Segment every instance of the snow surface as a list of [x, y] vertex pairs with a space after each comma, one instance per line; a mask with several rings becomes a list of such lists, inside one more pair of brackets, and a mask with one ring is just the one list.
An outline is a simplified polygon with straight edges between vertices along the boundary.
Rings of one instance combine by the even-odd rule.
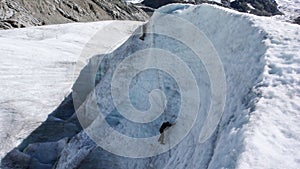
[[299, 121], [300, 117], [300, 34], [300, 26], [281, 22], [277, 22], [270, 19], [257, 19], [255, 21], [256, 25], [268, 32], [268, 39], [264, 41], [268, 47], [265, 57], [266, 63], [263, 74], [263, 80], [258, 85], [258, 89], [261, 90], [261, 98], [256, 104], [256, 110], [252, 112], [248, 123], [245, 127], [245, 150], [242, 154], [238, 163], [238, 168], [291, 168], [295, 169], [300, 167], [300, 125]]
[[[9, 151], [16, 146], [47, 118], [48, 114], [50, 114], [70, 92], [73, 83], [82, 68], [86, 63], [82, 63], [82, 67], [77, 62], [84, 46], [96, 32], [100, 31], [103, 35], [100, 43], [97, 44], [97, 49], [96, 53], [104, 53], [108, 52], [121, 43], [126, 40], [141, 22], [121, 21], [102, 21], [104, 22], [86, 23], [78, 23], [27, 28], [21, 29], [4, 30], [0, 31], [0, 62], [0, 87], [0, 159]], [[81, 60], [81, 62], [86, 62], [86, 60]]]
[[[206, 34], [217, 51], [223, 63], [226, 75], [227, 91], [227, 97], [226, 104], [222, 119], [212, 137], [203, 143], [199, 143], [199, 134], [205, 118], [201, 114], [208, 109], [210, 94], [206, 71], [200, 66], [194, 71], [199, 73], [197, 80], [199, 84], [202, 104], [198, 117], [191, 131], [178, 145], [166, 153], [149, 158], [137, 159], [126, 158], [114, 155], [100, 149], [101, 154], [106, 158], [101, 158], [100, 164], [94, 163], [94, 168], [101, 167], [107, 168], [114, 166], [125, 168], [237, 168], [245, 169], [260, 168], [274, 169], [279, 168], [291, 168], [296, 169], [300, 167], [299, 152], [300, 137], [299, 108], [299, 81], [300, 55], [298, 50], [300, 46], [299, 31], [299, 26], [277, 21], [273, 18], [259, 17], [209, 5], [194, 6], [190, 5], [176, 5], [163, 6], [159, 11], [184, 18], [189, 21]], [[81, 107], [86, 111], [91, 108], [91, 104], [96, 104], [93, 99], [97, 96], [100, 110], [106, 114], [113, 112], [107, 120], [118, 132], [134, 137], [143, 137], [156, 135], [162, 119], [149, 125], [135, 125], [118, 114], [111, 100], [109, 86], [111, 78], [116, 67], [126, 55], [149, 46], [160, 48], [174, 52], [183, 60], [189, 63], [194, 63], [193, 53], [182, 44], [177, 44], [166, 37], [146, 38], [144, 43], [134, 36], [111, 54], [105, 56], [108, 68], [100, 69], [101, 79], [96, 88], [96, 95], [90, 94]], [[170, 85], [175, 82], [159, 73], [151, 74], [141, 75], [131, 87], [131, 99], [140, 109], [147, 110], [147, 101], [141, 101], [148, 95], [151, 88], [156, 87], [163, 88], [167, 85], [170, 93], [178, 91], [177, 87]], [[88, 152], [95, 155], [97, 150], [91, 151], [92, 141], [87, 142], [85, 133], [81, 132], [63, 151], [65, 156], [59, 159], [57, 168], [65, 168], [73, 164], [69, 159], [81, 161], [89, 157]], [[105, 136], [111, 139], [106, 143], [115, 148], [120, 144], [125, 148], [131, 143], [110, 136], [113, 130], [106, 130]], [[149, 151], [149, 145], [129, 149], [128, 154], [145, 151]], [[178, 100], [171, 100], [170, 107], [166, 106], [170, 112], [175, 112], [178, 105]], [[166, 78], [163, 85], [154, 83], [157, 76]], [[166, 23], [166, 29], [171, 32], [173, 23]], [[82, 153], [67, 153], [79, 148]], [[153, 144], [153, 149], [159, 148], [160, 145]], [[154, 81], [153, 86], [148, 89], [149, 84]], [[109, 161], [104, 160], [113, 158], [113, 162]], [[163, 119], [169, 119], [167, 114]], [[174, 95], [173, 99], [179, 96]], [[166, 135], [171, 135], [167, 131]], [[106, 139], [101, 137], [97, 139]], [[89, 125], [93, 120], [88, 122]]]
[[[208, 5], [197, 6], [176, 4], [163, 7], [160, 11], [178, 16], [186, 19], [206, 34], [217, 51], [223, 63], [226, 76], [227, 94], [225, 109], [218, 127], [210, 139], [203, 143], [199, 143], [199, 133], [205, 119], [203, 115], [199, 115], [193, 128], [179, 144], [168, 152], [150, 158], [134, 159], [117, 156], [101, 149], [96, 149], [96, 145], [83, 131], [70, 140], [64, 148], [55, 168], [75, 168], [85, 163], [84, 159], [92, 156], [96, 160], [88, 165], [97, 168], [185, 168], [231, 168], [250, 169], [257, 168], [276, 169], [283, 168], [296, 169], [300, 168], [300, 125], [299, 120], [300, 114], [300, 26], [278, 21], [274, 18], [259, 17], [219, 7]], [[5, 86], [1, 92], [1, 111], [1, 131], [2, 136], [8, 135], [10, 131], [17, 132], [8, 137], [1, 138], [1, 142], [9, 142], [4, 146], [4, 153], [17, 144], [15, 139], [26, 137], [26, 133], [19, 137], [20, 129], [24, 128], [23, 132], [28, 133], [44, 119], [49, 114], [68, 92], [73, 81], [67, 68], [74, 70], [72, 66], [60, 66], [59, 61], [75, 62], [83, 46], [97, 29], [102, 30], [103, 23], [107, 26], [109, 22], [70, 24], [17, 30], [1, 31], [0, 38], [4, 42], [0, 44], [1, 50], [9, 57], [2, 57], [1, 76], [1, 85]], [[105, 113], [113, 112], [116, 107], [107, 104], [112, 102], [108, 96], [109, 82], [116, 65], [128, 54], [134, 51], [143, 49], [150, 46], [161, 48], [174, 52], [191, 65], [198, 60], [193, 59], [194, 53], [181, 43], [177, 43], [165, 37], [147, 38], [143, 42], [137, 36], [132, 36], [111, 54], [99, 55], [93, 58], [104, 56], [109, 66], [107, 70], [100, 69], [101, 80], [96, 88], [96, 96]], [[143, 110], [147, 110], [150, 104], [147, 100], [148, 90], [158, 87], [168, 86], [168, 92], [173, 97], [168, 108], [172, 112], [176, 112], [178, 108], [178, 90], [173, 79], [162, 73], [156, 72], [146, 72], [137, 78], [135, 83], [131, 84], [131, 99], [134, 105]], [[118, 131], [130, 136], [143, 137], [156, 134], [161, 120], [145, 126], [136, 126], [116, 113], [107, 119]], [[201, 108], [199, 113], [205, 112], [209, 106], [210, 90], [207, 73], [202, 65], [192, 70], [199, 73], [197, 80], [200, 87]], [[113, 35], [110, 31], [123, 32], [122, 37], [127, 37], [139, 22], [123, 22], [125, 27], [117, 27], [106, 29], [104, 35]], [[35, 78], [28, 82], [28, 74], [33, 77], [35, 71], [46, 71], [43, 66], [47, 66], [44, 59], [52, 64], [51, 73], [58, 72], [54, 78], [51, 74], [45, 78]], [[22, 72], [14, 70], [21, 66], [28, 72], [16, 81], [14, 77]], [[103, 53], [113, 45], [104, 37], [103, 42], [111, 45], [103, 45]], [[88, 96], [81, 108], [88, 108], [92, 101]], [[154, 82], [157, 76], [166, 78], [162, 85]], [[80, 67], [75, 69], [75, 74], [87, 63], [84, 57]], [[128, 143], [111, 139], [110, 142], [121, 143], [125, 148]], [[166, 30], [172, 31], [172, 23], [166, 23]], [[30, 104], [26, 102], [32, 95], [36, 99]], [[32, 56], [43, 56], [40, 60], [32, 60]], [[44, 106], [39, 106], [40, 102], [49, 106], [43, 111]], [[16, 101], [3, 104], [7, 99]], [[60, 57], [52, 56], [52, 53], [58, 53]], [[21, 43], [18, 50], [16, 41]], [[145, 147], [137, 147], [141, 152]], [[33, 65], [31, 69], [25, 65]], [[59, 41], [55, 40], [57, 33]], [[6, 116], [12, 112], [16, 114]], [[53, 38], [40, 38], [49, 36]], [[92, 58], [88, 65], [94, 61]], [[166, 97], [170, 97], [167, 92]]]
[[294, 19], [298, 17], [300, 17], [300, 0], [276, 0], [276, 1], [278, 5], [278, 9], [285, 14], [287, 18], [285, 19], [290, 19], [288, 20]]

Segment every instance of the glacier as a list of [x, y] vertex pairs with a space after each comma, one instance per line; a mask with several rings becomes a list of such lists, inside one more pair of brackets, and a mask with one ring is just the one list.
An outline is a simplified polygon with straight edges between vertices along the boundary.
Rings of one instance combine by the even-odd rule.
[[[0, 95], [1, 95], [0, 114], [0, 131], [1, 135], [0, 156], [2, 158], [10, 150], [15, 147], [44, 121], [45, 121], [49, 113], [55, 110], [62, 100], [70, 94], [71, 88], [82, 68], [86, 64], [87, 60], [79, 60], [80, 53], [85, 45], [96, 32], [100, 32], [107, 36], [103, 36], [103, 41], [97, 44], [99, 48], [95, 52], [104, 53], [113, 50], [113, 46], [117, 47], [118, 44], [127, 39], [130, 35], [141, 23], [133, 21], [105, 21], [85, 24], [80, 23], [34, 27], [23, 29], [2, 30], [0, 33], [1, 48], [1, 66], [0, 70], [1, 74], [0, 80], [2, 89]], [[115, 36], [109, 35], [111, 32]]]
[[[173, 4], [160, 8], [154, 16], [159, 18], [137, 28], [142, 22], [121, 22], [116, 22], [116, 26], [108, 26], [110, 22], [82, 24], [71, 24], [60, 26], [49, 26], [1, 32], [2, 42], [14, 37], [15, 32], [19, 32], [21, 48], [20, 53], [14, 53], [15, 41], [11, 40], [11, 44], [0, 43], [1, 51], [8, 51], [2, 59], [4, 64], [7, 58], [12, 57], [11, 63], [19, 64], [13, 56], [20, 56], [29, 61], [33, 54], [22, 52], [37, 49], [27, 41], [35, 39], [34, 34], [46, 32], [59, 38], [64, 37], [65, 33], [75, 31], [59, 45], [53, 37], [47, 41], [43, 39], [37, 43], [44, 52], [56, 64], [63, 54], [68, 53], [75, 63], [72, 68], [77, 71], [66, 71], [63, 64], [64, 73], [59, 73], [65, 85], [60, 84], [61, 90], [41, 85], [46, 94], [30, 93], [39, 90], [29, 84], [27, 90], [21, 92], [25, 98], [15, 95], [10, 95], [13, 99], [18, 98], [23, 100], [32, 95], [45, 102], [54, 104], [37, 117], [33, 105], [20, 105], [28, 110], [15, 114], [27, 117], [24, 123], [36, 123], [27, 128], [21, 128], [28, 131], [20, 138], [14, 133], [12, 138], [2, 137], [0, 143], [10, 143], [7, 149], [2, 152], [2, 168], [12, 168], [15, 163], [25, 166], [39, 166], [43, 168], [210, 168], [300, 168], [300, 125], [298, 121], [300, 106], [300, 65], [299, 40], [300, 26], [280, 21], [275, 18], [259, 17], [211, 5], [193, 5]], [[210, 75], [205, 62], [198, 59], [191, 46], [163, 35], [146, 34], [144, 40], [139, 39], [144, 30], [150, 31], [157, 28], [183, 36], [191, 29], [179, 31], [173, 21], [156, 24], [163, 16], [158, 14], [168, 14], [187, 21], [201, 31], [210, 42], [221, 60], [226, 80], [226, 96], [224, 110], [216, 128], [204, 130], [213, 132], [202, 142], [198, 141], [211, 105], [213, 105]], [[156, 48], [176, 54], [181, 60], [187, 63], [192, 73], [196, 74], [195, 81], [199, 88], [200, 105], [197, 118], [193, 119], [187, 114], [187, 122], [192, 122], [192, 127], [179, 142], [170, 147], [172, 140], [168, 139], [187, 131], [180, 131], [182, 127], [178, 119], [183, 97], [175, 75], [154, 69], [155, 65], [168, 65], [169, 60], [165, 61], [156, 50], [144, 51], [148, 48]], [[30, 132], [34, 130], [59, 103], [66, 96], [65, 103], [73, 102], [84, 131], [79, 130], [71, 136], [51, 134], [52, 141], [37, 140]], [[111, 93], [110, 87], [118, 66], [129, 57], [129, 62], [122, 67], [129, 68], [133, 62], [130, 58], [137, 51], [142, 51], [142, 63], [152, 65], [152, 69], [134, 75], [131, 82], [127, 82], [128, 92], [124, 93]], [[136, 118], [122, 114], [117, 107], [121, 104], [121, 110], [127, 111], [128, 107], [120, 102], [115, 106], [113, 98], [126, 93], [133, 106], [139, 111], [152, 110], [151, 106], [159, 102], [158, 106], [165, 108], [167, 112], [149, 123], [136, 123], [126, 118]], [[162, 146], [155, 140], [126, 149], [136, 138], [157, 137], [160, 124], [166, 120], [179, 123], [166, 132], [166, 145]], [[54, 111], [46, 121], [54, 122], [74, 120], [76, 116], [74, 111], [64, 118], [64, 110], [58, 114]], [[100, 109], [111, 129], [100, 128], [104, 135], [96, 135], [101, 131], [90, 130], [91, 126], [104, 124], [94, 123], [99, 116]], [[147, 153], [146, 151], [160, 152], [153, 156], [140, 158], [131, 158], [130, 153]], [[1, 126], [8, 126], [7, 120], [9, 110], [1, 103], [1, 110], [7, 110], [1, 114]], [[12, 85], [19, 80], [22, 87], [22, 78], [15, 81], [1, 76], [3, 84]], [[113, 131], [132, 138], [128, 142], [111, 135]], [[109, 152], [114, 148], [128, 154], [122, 156]], [[50, 41], [60, 49], [62, 54], [54, 53]], [[107, 142], [107, 148], [97, 145], [97, 139]], [[5, 134], [13, 130], [13, 126], [9, 128], [2, 127], [1, 132]], [[15, 126], [24, 120], [12, 116]], [[42, 155], [45, 150], [56, 157], [47, 158]], [[200, 39], [194, 39], [193, 32], [186, 38], [196, 42]], [[66, 78], [65, 72], [75, 74], [75, 78]], [[20, 139], [20, 145], [7, 154], [16, 144], [16, 139]], [[117, 87], [127, 80], [117, 78]], [[73, 82], [73, 97], [67, 95]], [[2, 95], [9, 96], [8, 92], [14, 90], [5, 88]], [[7, 73], [7, 66], [2, 64], [2, 74]], [[50, 152], [49, 147], [56, 147], [60, 152]], [[90, 29], [88, 35], [81, 33], [81, 29]], [[29, 142], [23, 141], [27, 136], [36, 140]], [[110, 37], [120, 31], [120, 36], [116, 36], [113, 42]], [[175, 69], [181, 66], [179, 61], [177, 65], [169, 65]], [[58, 78], [54, 77], [45, 82], [46, 84]], [[168, 151], [158, 151], [166, 146]], [[57, 33], [65, 29], [69, 30], [61, 34]], [[95, 39], [87, 41], [93, 34]], [[67, 104], [61, 104], [59, 108], [64, 108]], [[119, 73], [127, 72], [120, 68]], [[9, 74], [14, 75], [15, 71], [11, 70]], [[31, 102], [35, 107], [39, 103]], [[73, 51], [74, 42], [77, 50]], [[21, 132], [17, 127], [14, 132]], [[211, 59], [212, 64], [218, 61]], [[39, 134], [46, 137], [47, 133]], [[69, 45], [69, 51], [64, 48]], [[16, 106], [21, 101], [15, 101]], [[61, 130], [68, 130], [62, 126]], [[161, 100], [167, 100], [166, 104]], [[211, 52], [206, 55], [212, 56]], [[2, 99], [11, 100], [7, 97]], [[24, 80], [28, 77], [24, 75]], [[34, 149], [37, 153], [32, 153]]]

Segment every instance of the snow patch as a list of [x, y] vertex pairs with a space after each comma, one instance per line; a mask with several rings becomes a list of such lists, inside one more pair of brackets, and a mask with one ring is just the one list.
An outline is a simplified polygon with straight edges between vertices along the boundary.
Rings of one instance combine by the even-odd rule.
[[81, 67], [75, 67], [81, 52], [84, 46], [97, 31], [101, 31], [105, 35], [110, 35], [97, 44], [97, 53], [105, 53], [110, 51], [129, 36], [141, 22], [121, 21], [102, 21], [104, 22], [86, 23], [78, 23], [27, 28], [21, 29], [4, 30], [0, 31], [0, 48], [1, 52], [0, 79], [1, 88], [0, 93], [0, 159], [9, 151], [16, 146], [46, 119], [49, 113], [51, 113], [70, 92], [72, 86], [82, 67], [86, 64], [86, 60], [82, 61]]

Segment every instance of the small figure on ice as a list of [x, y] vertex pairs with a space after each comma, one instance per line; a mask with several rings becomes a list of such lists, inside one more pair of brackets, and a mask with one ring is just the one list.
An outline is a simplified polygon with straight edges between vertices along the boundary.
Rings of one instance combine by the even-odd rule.
[[139, 39], [143, 41], [145, 40], [146, 35], [147, 31], [147, 27], [145, 23], [143, 26], [142, 24], [142, 35]]
[[172, 124], [168, 121], [166, 122], [164, 122], [161, 126], [159, 130], [161, 135], [160, 136], [158, 140], [161, 144], [165, 144], [164, 141], [164, 131], [168, 128], [176, 124], [177, 123]]

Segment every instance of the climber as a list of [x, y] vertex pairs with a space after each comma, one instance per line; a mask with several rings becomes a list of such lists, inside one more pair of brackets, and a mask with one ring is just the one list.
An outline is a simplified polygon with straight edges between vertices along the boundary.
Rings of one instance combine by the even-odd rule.
[[164, 131], [168, 128], [174, 125], [176, 125], [174, 124], [176, 123], [172, 124], [168, 121], [166, 122], [164, 122], [161, 126], [159, 130], [160, 134], [161, 134], [158, 140], [161, 144], [164, 144]]
[[145, 23], [143, 26], [142, 24], [142, 35], [139, 39], [143, 41], [145, 40], [146, 32], [147, 34], [147, 27]]

